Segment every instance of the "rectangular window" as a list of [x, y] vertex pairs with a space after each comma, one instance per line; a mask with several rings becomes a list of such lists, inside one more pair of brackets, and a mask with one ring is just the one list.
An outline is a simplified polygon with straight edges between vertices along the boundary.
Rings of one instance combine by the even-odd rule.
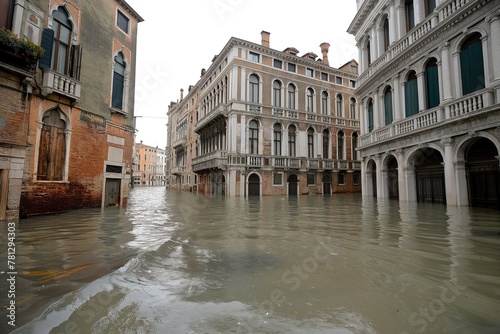
[[323, 72], [321, 74], [321, 80], [326, 81], [328, 81], [328, 74]]
[[307, 184], [310, 185], [315, 185], [315, 174], [313, 173], [308, 173], [307, 176]]
[[283, 173], [279, 172], [275, 172], [274, 174], [273, 172], [273, 185], [279, 186], [283, 185]]
[[256, 53], [252, 52], [249, 52], [249, 60], [255, 62], [260, 62], [260, 55]]
[[14, 0], [0, 0], [0, 28], [5, 28], [9, 30], [11, 30], [12, 26], [13, 13], [14, 7]]
[[116, 24], [121, 30], [127, 34], [129, 33], [129, 18], [119, 10], [117, 10], [117, 20]]
[[342, 85], [343, 81], [342, 77], [338, 77], [337, 75], [336, 80], [336, 84]]
[[349, 85], [350, 87], [355, 88], [355, 81], [354, 80], [350, 80]]
[[275, 68], [282, 69], [282, 61], [278, 59], [274, 59], [273, 65]]
[[338, 185], [344, 185], [345, 183], [345, 174], [344, 172], [340, 172], [338, 175]]
[[358, 74], [358, 66], [351, 65], [351, 73]]
[[353, 185], [359, 185], [360, 181], [360, 172], [353, 172]]
[[293, 63], [288, 63], [288, 71], [293, 72], [295, 73], [296, 71], [296, 65]]
[[314, 77], [314, 70], [309, 68], [307, 68], [306, 71], [306, 76], [310, 77]]

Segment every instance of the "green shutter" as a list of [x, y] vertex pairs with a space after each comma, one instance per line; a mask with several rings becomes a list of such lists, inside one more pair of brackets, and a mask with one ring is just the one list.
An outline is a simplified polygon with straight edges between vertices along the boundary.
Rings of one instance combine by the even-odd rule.
[[439, 93], [438, 69], [437, 66], [430, 66], [426, 68], [426, 73], [427, 107], [429, 109], [433, 108], [439, 105], [440, 102]]
[[484, 71], [482, 47], [482, 43], [479, 41], [463, 49], [460, 53], [461, 72], [462, 80], [462, 89], [463, 95], [465, 95], [484, 88], [485, 86], [485, 78]]
[[368, 107], [368, 131], [371, 132], [374, 128], [374, 121], [373, 108], [373, 104], [369, 104]]
[[418, 91], [417, 82], [416, 78], [411, 80], [407, 81], [404, 86], [405, 88], [405, 111], [406, 117], [409, 117], [418, 113]]
[[384, 96], [385, 117], [385, 125], [388, 125], [392, 123], [393, 122], [392, 97], [392, 92], [387, 92]]
[[39, 67], [42, 69], [49, 68], [51, 67], [52, 51], [53, 40], [54, 32], [53, 30], [49, 28], [45, 28], [42, 33], [41, 47], [45, 50], [44, 51], [43, 56], [40, 58], [39, 63]]

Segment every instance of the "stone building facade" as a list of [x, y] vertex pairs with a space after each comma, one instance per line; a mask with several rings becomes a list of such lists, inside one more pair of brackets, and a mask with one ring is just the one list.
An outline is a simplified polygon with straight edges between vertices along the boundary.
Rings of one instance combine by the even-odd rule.
[[160, 148], [146, 145], [142, 142], [134, 144], [134, 186], [162, 186], [166, 185], [165, 169], [166, 167], [166, 157], [165, 150]]
[[299, 51], [293, 47], [280, 51], [270, 48], [270, 33], [262, 31], [260, 44], [232, 37], [206, 70], [202, 70], [200, 79], [194, 86], [190, 86], [186, 98], [182, 89], [179, 101], [169, 105], [167, 152], [171, 188], [232, 196], [322, 194], [330, 194], [334, 192], [360, 192], [360, 164], [356, 157], [356, 145], [359, 132], [358, 102], [354, 96], [354, 88], [357, 77], [357, 62], [353, 60], [337, 69], [330, 66], [328, 61], [329, 43], [320, 44], [321, 59], [313, 51], [298, 56]]
[[360, 74], [356, 92], [361, 102], [361, 135], [359, 139], [359, 151], [361, 159], [363, 194], [380, 198], [392, 198], [400, 200], [500, 208], [500, 173], [499, 169], [500, 129], [500, 7], [499, 1], [449, 0], [359, 0], [357, 13], [348, 30], [356, 39], [359, 49]]
[[[11, 23], [9, 29], [43, 47], [45, 51], [32, 73], [33, 80], [24, 79], [18, 90], [23, 92], [22, 101], [24, 110], [23, 133], [18, 140], [23, 146], [15, 151], [22, 163], [20, 200], [14, 209], [22, 217], [41, 214], [61, 212], [80, 208], [122, 205], [126, 205], [131, 178], [134, 125], [133, 114], [137, 28], [142, 19], [126, 2], [121, 0], [100, 2], [49, 0], [13, 0], [1, 2], [3, 6], [9, 7], [7, 21]], [[8, 182], [17, 186], [19, 173], [15, 171], [16, 180]]]

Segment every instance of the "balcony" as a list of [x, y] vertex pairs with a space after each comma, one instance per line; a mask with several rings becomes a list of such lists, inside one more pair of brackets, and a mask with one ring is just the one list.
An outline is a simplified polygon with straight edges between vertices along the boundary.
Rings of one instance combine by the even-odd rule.
[[474, 117], [484, 112], [490, 111], [490, 107], [494, 104], [494, 88], [484, 89], [454, 100], [432, 109], [424, 111], [410, 117], [395, 122], [382, 128], [376, 129], [369, 133], [359, 137], [358, 143], [358, 147], [363, 148], [376, 144], [414, 134], [447, 123], [458, 122], [469, 117]]
[[195, 127], [195, 132], [198, 132], [205, 127], [220, 117], [227, 117], [227, 105], [221, 104], [220, 104], [210, 111], [203, 117], [198, 121]]
[[172, 145], [173, 148], [176, 149], [181, 146], [185, 146], [187, 143], [187, 138], [185, 137], [181, 137], [183, 138], [180, 138], [174, 141]]
[[181, 175], [185, 170], [185, 166], [175, 166], [177, 167], [172, 167], [171, 172], [172, 175]]
[[222, 150], [217, 150], [200, 156], [192, 159], [192, 168], [194, 172], [196, 172], [207, 169], [211, 169], [218, 168], [224, 170], [226, 169], [228, 161], [227, 156], [227, 152]]
[[42, 94], [46, 96], [50, 94], [55, 93], [65, 96], [75, 101], [75, 102], [79, 102], [81, 98], [81, 83], [73, 78], [63, 75], [49, 68], [43, 70]]

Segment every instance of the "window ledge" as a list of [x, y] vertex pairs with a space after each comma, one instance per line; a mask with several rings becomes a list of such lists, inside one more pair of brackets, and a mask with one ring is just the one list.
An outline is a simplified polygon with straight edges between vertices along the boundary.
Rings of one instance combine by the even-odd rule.
[[34, 183], [45, 183], [62, 184], [69, 184], [70, 182], [66, 180], [67, 181], [61, 180], [33, 180]]
[[111, 107], [110, 110], [110, 111], [112, 114], [115, 113], [121, 114], [125, 116], [125, 118], [128, 118], [128, 113], [125, 111], [124, 110]]

